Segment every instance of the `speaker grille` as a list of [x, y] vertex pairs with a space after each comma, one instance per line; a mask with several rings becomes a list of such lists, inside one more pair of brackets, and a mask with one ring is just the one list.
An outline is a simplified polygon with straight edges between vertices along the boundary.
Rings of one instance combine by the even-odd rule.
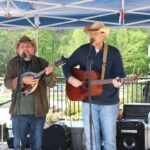
[[117, 122], [117, 150], [145, 150], [145, 136], [144, 123], [139, 121], [128, 121], [124, 120], [126, 121]]

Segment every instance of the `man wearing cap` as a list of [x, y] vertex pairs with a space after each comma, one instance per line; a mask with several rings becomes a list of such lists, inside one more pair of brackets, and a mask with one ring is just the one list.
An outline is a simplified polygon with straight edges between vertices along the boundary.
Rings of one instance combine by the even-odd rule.
[[[52, 87], [55, 81], [56, 81], [56, 77], [54, 73], [52, 72], [54, 71], [53, 66], [48, 66], [48, 62], [45, 59], [35, 56], [36, 50], [36, 45], [35, 41], [24, 35], [16, 43], [16, 50], [17, 56], [16, 56], [10, 60], [7, 66], [4, 82], [4, 83], [6, 87], [7, 88], [12, 90], [12, 101], [10, 109], [10, 113], [12, 117], [12, 122], [14, 137], [14, 149], [17, 150], [24, 150], [26, 146], [27, 134], [29, 133], [30, 135], [31, 150], [39, 150], [41, 149], [42, 141], [42, 134], [45, 121], [45, 117], [48, 110], [47, 90], [47, 86]], [[34, 76], [30, 75], [26, 76], [20, 76], [24, 73], [29, 71], [37, 73], [45, 69], [45, 74], [39, 79], [35, 79]], [[36, 84], [38, 84], [37, 88], [30, 94], [26, 96], [23, 95], [22, 92], [24, 85], [27, 85], [27, 87], [31, 87], [35, 85]]]
[[[73, 53], [68, 59], [66, 63], [63, 67], [64, 74], [66, 79], [68, 83], [75, 87], [80, 87], [84, 82], [75, 77], [70, 69], [78, 65], [80, 69], [84, 71], [88, 71], [90, 67], [89, 68], [91, 61], [91, 70], [97, 72], [101, 73], [101, 79], [103, 73], [103, 79], [112, 79], [113, 83], [109, 84], [103, 85], [103, 92], [99, 95], [91, 97], [91, 103], [92, 121], [89, 123], [89, 98], [84, 99], [82, 105], [82, 115], [86, 138], [86, 149], [89, 150], [101, 150], [100, 135], [100, 131], [101, 129], [104, 143], [104, 150], [116, 150], [116, 123], [119, 107], [119, 88], [122, 84], [119, 78], [125, 77], [122, 61], [119, 51], [116, 48], [109, 45], [108, 46], [104, 43], [104, 39], [109, 35], [110, 29], [100, 22], [95, 22], [90, 26], [84, 27], [84, 32], [88, 35], [90, 39], [90, 43], [85, 44], [81, 46], [76, 50]], [[90, 124], [91, 122], [92, 126], [92, 135], [91, 132]], [[89, 137], [93, 135], [92, 138]], [[93, 145], [90, 144], [93, 143]]]

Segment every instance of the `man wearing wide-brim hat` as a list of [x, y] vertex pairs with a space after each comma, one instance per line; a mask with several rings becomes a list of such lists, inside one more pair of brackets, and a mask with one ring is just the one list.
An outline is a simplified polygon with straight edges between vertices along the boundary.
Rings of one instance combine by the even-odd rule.
[[[10, 109], [10, 113], [12, 117], [12, 122], [14, 137], [14, 149], [19, 150], [19, 149], [23, 150], [26, 148], [26, 144], [27, 134], [30, 133], [30, 141], [31, 149], [36, 150], [40, 150], [42, 145], [42, 137], [43, 129], [45, 121], [45, 117], [49, 109], [48, 107], [47, 90], [47, 86], [52, 87], [56, 81], [56, 77], [53, 72], [54, 70], [53, 66], [48, 66], [48, 62], [46, 60], [35, 55], [37, 48], [35, 41], [24, 34], [16, 43], [16, 50], [17, 56], [13, 57], [8, 63], [4, 80], [4, 83], [7, 88], [12, 90], [12, 101]], [[36, 78], [35, 78], [34, 74], [39, 72], [45, 69], [45, 74]], [[25, 75], [28, 71], [30, 74]]]
[[104, 24], [100, 22], [96, 22], [94, 23], [90, 26], [86, 26], [84, 29], [84, 32], [88, 34], [91, 32], [95, 32], [96, 33], [100, 32], [105, 34], [105, 38], [106, 37], [109, 35], [110, 29], [110, 28], [104, 25]]
[[[68, 59], [66, 63], [63, 67], [64, 74], [68, 84], [67, 87], [71, 87], [69, 88], [74, 90], [67, 92], [68, 97], [73, 100], [83, 100], [82, 106], [82, 110], [83, 122], [85, 131], [86, 139], [86, 149], [89, 150], [93, 149], [94, 150], [101, 150], [100, 135], [100, 129], [102, 133], [104, 145], [104, 150], [116, 150], [116, 123], [119, 107], [119, 97], [118, 92], [119, 88], [122, 84], [120, 78], [124, 77], [125, 75], [122, 62], [122, 59], [118, 49], [105, 43], [104, 44], [104, 39], [109, 36], [110, 28], [106, 26], [100, 22], [94, 22], [94, 23], [84, 28], [84, 32], [89, 36], [90, 42], [81, 46], [76, 50], [73, 53]], [[88, 83], [84, 84], [84, 78], [89, 80], [88, 72], [91, 68], [92, 72], [91, 73], [92, 80], [96, 80], [92, 84], [91, 80], [91, 92], [88, 92], [88, 89], [85, 88]], [[90, 113], [89, 106], [90, 101], [91, 103], [92, 121], [89, 121], [89, 111]], [[112, 83], [110, 82], [104, 82], [106, 78], [107, 79], [112, 79]], [[74, 69], [78, 64], [80, 69]], [[91, 131], [90, 124], [93, 126]], [[75, 96], [72, 96], [73, 93], [75, 93]], [[89, 137], [93, 134], [92, 138]], [[101, 84], [105, 83], [105, 85]], [[89, 98], [91, 95], [91, 99]]]

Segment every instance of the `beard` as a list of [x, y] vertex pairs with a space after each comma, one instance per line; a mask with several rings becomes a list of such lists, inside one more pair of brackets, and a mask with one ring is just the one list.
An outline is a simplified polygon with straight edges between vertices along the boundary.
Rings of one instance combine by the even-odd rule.
[[20, 55], [21, 59], [22, 57], [24, 61], [31, 61], [31, 60], [33, 56], [33, 54], [25, 53], [23, 53]]
[[31, 57], [26, 57], [25, 56], [24, 61], [30, 61], [31, 59]]
[[26, 54], [24, 58], [24, 61], [31, 61], [31, 60], [33, 56], [34, 55], [28, 54]]

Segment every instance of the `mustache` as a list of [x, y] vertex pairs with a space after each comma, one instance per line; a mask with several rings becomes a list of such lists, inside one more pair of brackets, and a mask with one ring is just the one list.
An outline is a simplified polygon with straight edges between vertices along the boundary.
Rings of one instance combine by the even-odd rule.
[[25, 61], [30, 61], [31, 60], [33, 55], [31, 55], [27, 53], [24, 52], [19, 55], [21, 59], [23, 59]]

